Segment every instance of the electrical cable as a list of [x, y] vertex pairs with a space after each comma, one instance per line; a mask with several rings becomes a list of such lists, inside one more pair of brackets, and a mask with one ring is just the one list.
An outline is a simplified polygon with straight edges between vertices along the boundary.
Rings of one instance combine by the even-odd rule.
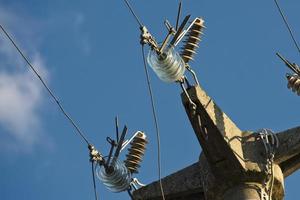
[[13, 45], [21, 56], [25, 61], [33, 72], [38, 78], [42, 84], [49, 94], [53, 99], [63, 114], [65, 116], [75, 129], [76, 131], [79, 135], [85, 142], [87, 145], [91, 145], [90, 144], [88, 140], [82, 131], [79, 127], [71, 117], [65, 110], [64, 108], [52, 91], [43, 79], [35, 68], [30, 62], [29, 60], [21, 50], [10, 35], [8, 33], [0, 23], [0, 27], [3, 32], [5, 35]]
[[140, 20], [134, 11], [130, 4], [127, 0], [124, 0], [127, 6], [135, 18], [141, 29], [142, 26], [143, 28], [143, 26]]
[[94, 190], [95, 200], [98, 200], [98, 196], [97, 191], [95, 177], [95, 172], [94, 161], [91, 161], [92, 165], [92, 171], [93, 185]]
[[160, 133], [156, 111], [154, 100], [154, 97], [151, 85], [151, 82], [146, 62], [145, 55], [144, 45], [142, 45], [142, 53], [144, 66], [145, 74], [146, 76], [148, 89], [151, 102], [152, 112], [154, 120], [156, 132], [157, 140], [157, 155], [158, 161], [157, 159], [158, 169], [159, 182], [161, 193], [163, 200], [165, 200], [165, 197], [162, 183], [161, 176], [161, 158], [160, 139]]
[[128, 189], [127, 192], [131, 199], [132, 200], [134, 200], [134, 198], [131, 192], [131, 189]]
[[277, 0], [274, 0], [275, 3], [282, 18], [287, 28], [294, 43], [299, 53], [300, 53], [300, 48], [298, 43], [295, 38], [292, 30], [290, 25], [289, 24], [285, 15], [279, 4]]
[[[150, 78], [147, 67], [145, 55], [144, 45], [142, 43], [142, 52], [144, 68], [146, 76], [148, 88], [149, 93], [151, 101], [152, 111], [153, 116], [155, 125], [157, 142], [157, 158], [158, 170], [158, 174], [160, 189], [163, 200], [165, 200], [165, 197], [162, 183], [161, 176], [161, 159], [160, 140], [160, 134], [157, 116], [155, 106], [153, 94], [151, 84]], [[127, 6], [135, 18], [141, 29], [143, 26], [143, 25], [138, 17], [135, 13], [129, 2], [126, 0], [124, 0]]]

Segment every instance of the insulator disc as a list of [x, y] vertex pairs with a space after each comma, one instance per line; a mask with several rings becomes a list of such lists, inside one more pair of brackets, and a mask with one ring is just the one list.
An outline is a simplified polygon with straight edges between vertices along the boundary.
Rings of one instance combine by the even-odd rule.
[[175, 82], [181, 79], [185, 71], [185, 64], [183, 60], [177, 52], [175, 51], [173, 46], [170, 46], [165, 48], [161, 55], [158, 55], [156, 51], [152, 50], [151, 49], [149, 53], [147, 59], [148, 62], [151, 67], [160, 79], [166, 82]]
[[128, 169], [123, 162], [122, 162], [118, 160], [114, 160], [116, 161], [110, 165], [112, 165], [112, 169], [111, 171], [104, 168], [103, 166], [97, 165], [96, 170], [97, 177], [98, 177], [101, 181], [110, 191], [118, 193], [127, 190], [130, 186], [131, 179], [131, 174]]

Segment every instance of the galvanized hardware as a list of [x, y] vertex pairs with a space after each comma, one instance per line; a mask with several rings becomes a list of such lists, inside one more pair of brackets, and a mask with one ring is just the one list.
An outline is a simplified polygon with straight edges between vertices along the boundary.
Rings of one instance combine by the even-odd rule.
[[261, 189], [261, 199], [264, 200], [272, 200], [272, 193], [274, 182], [274, 165], [273, 167], [274, 162], [274, 158], [275, 156], [276, 150], [279, 146], [279, 141], [276, 135], [271, 130], [265, 129], [263, 129], [258, 132], [259, 133], [259, 137], [263, 143], [265, 149], [266, 161], [265, 168], [264, 170], [266, 174], [266, 177], [263, 183], [263, 187]]
[[187, 80], [186, 81], [186, 77], [181, 77], [183, 78], [179, 81], [177, 82], [179, 82], [182, 89], [182, 90], [188, 99], [190, 108], [193, 112], [191, 113], [194, 115], [196, 114], [196, 110], [197, 106], [196, 105], [192, 100], [187, 91], [184, 84], [186, 83], [189, 87], [189, 84]]
[[116, 140], [114, 140], [109, 137], [106, 138], [107, 141], [111, 146], [108, 157], [106, 163], [107, 167], [108, 166], [110, 165], [110, 161], [112, 157], [112, 152], [113, 154], [114, 149], [117, 145], [118, 144], [114, 141]]
[[186, 31], [184, 30], [184, 26], [185, 27], [187, 23], [190, 18], [191, 15], [187, 15], [183, 21], [180, 26], [177, 30], [177, 31], [174, 37], [170, 43], [170, 45], [174, 46], [178, 46], [177, 45], [183, 36], [185, 35]]
[[169, 41], [170, 37], [176, 33], [175, 29], [172, 27], [168, 20], [165, 20], [165, 26], [167, 27], [168, 31], [168, 33], [166, 37], [159, 50], [160, 55], [164, 50], [167, 45], [168, 41]]
[[128, 154], [126, 156], [127, 159], [124, 161], [125, 165], [131, 173], [138, 173], [138, 168], [140, 167], [140, 163], [141, 163], [145, 152], [147, 143], [148, 143], [145, 133], [139, 131], [135, 136], [130, 144], [131, 144], [131, 146], [128, 150]]
[[187, 70], [191, 73], [194, 80], [197, 86], [198, 84], [199, 86], [199, 82], [197, 76], [195, 72], [189, 65], [190, 64], [185, 63], [187, 64], [185, 65]]
[[191, 60], [193, 60], [194, 53], [195, 55], [196, 53], [196, 49], [199, 47], [198, 44], [201, 40], [200, 38], [203, 33], [202, 30], [204, 27], [204, 20], [201, 18], [196, 18], [187, 30], [188, 32], [188, 36], [187, 34], [186, 39], [184, 42], [185, 44], [181, 53], [181, 56], [185, 62], [186, 63], [187, 63]]
[[123, 144], [127, 131], [127, 126], [124, 126], [120, 139], [117, 145], [117, 147], [115, 151], [115, 153], [112, 159], [112, 165], [117, 159], [118, 161], [118, 158], [120, 154]]
[[143, 45], [148, 44], [150, 47], [158, 52], [159, 52], [158, 44], [157, 43], [155, 39], [150, 33], [146, 27], [147, 26], [143, 26], [139, 29], [141, 30], [140, 43]]
[[91, 162], [95, 162], [103, 164], [104, 163], [104, 159], [103, 157], [97, 149], [96, 151], [96, 149], [93, 145], [89, 145], [88, 147], [90, 151], [89, 156], [90, 154], [90, 160]]
[[141, 131], [137, 131], [137, 132], [133, 134], [133, 136], [129, 139], [124, 141], [121, 149], [121, 153], [130, 143], [130, 141], [131, 143], [133, 139], [139, 134], [140, 134]]
[[139, 187], [143, 187], [147, 185], [141, 183], [137, 178], [133, 178], [131, 182], [131, 186], [136, 190], [140, 189], [139, 188]]

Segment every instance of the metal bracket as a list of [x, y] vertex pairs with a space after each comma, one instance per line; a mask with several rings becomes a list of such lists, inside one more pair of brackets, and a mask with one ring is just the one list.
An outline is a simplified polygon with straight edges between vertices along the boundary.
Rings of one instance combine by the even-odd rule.
[[128, 145], [128, 143], [129, 145], [131, 141], [140, 133], [142, 133], [142, 131], [137, 131], [130, 139], [123, 142], [122, 147], [120, 151], [121, 153]]
[[138, 190], [140, 186], [141, 187], [145, 187], [146, 185], [141, 183], [137, 178], [133, 178], [130, 184], [135, 190]]
[[175, 34], [176, 32], [175, 30], [171, 25], [168, 20], [167, 21], [166, 19], [164, 23], [168, 30], [168, 33], [159, 50], [159, 53], [162, 53], [165, 48], [166, 47], [169, 40], [171, 36]]

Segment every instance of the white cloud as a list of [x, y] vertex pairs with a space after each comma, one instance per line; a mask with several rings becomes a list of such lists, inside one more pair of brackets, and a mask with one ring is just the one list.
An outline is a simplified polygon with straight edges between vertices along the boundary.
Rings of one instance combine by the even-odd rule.
[[86, 18], [84, 14], [82, 13], [75, 13], [74, 12], [72, 22], [73, 20], [73, 25], [76, 35], [78, 35], [78, 40], [76, 41], [80, 44], [78, 45], [82, 48], [80, 48], [83, 52], [85, 55], [89, 55], [91, 52], [91, 47], [89, 38], [87, 33], [84, 29], [84, 27], [83, 27], [86, 22]]
[[[16, 151], [30, 150], [41, 141], [42, 135], [42, 127], [39, 112], [42, 105], [44, 92], [41, 84], [26, 65], [17, 52], [1, 32], [0, 37], [0, 128], [1, 132], [0, 137], [0, 151], [6, 149], [12, 149]], [[31, 31], [34, 27], [23, 29], [27, 24], [34, 24], [30, 22], [26, 24], [23, 16], [18, 16], [0, 6], [0, 15], [1, 23], [5, 24], [13, 35], [17, 35], [20, 41], [33, 41], [34, 32]], [[30, 42], [30, 47], [25, 46], [29, 55], [33, 64], [42, 75], [44, 77], [48, 75], [43, 59], [40, 55], [34, 42]], [[17, 41], [18, 44], [22, 43]]]

